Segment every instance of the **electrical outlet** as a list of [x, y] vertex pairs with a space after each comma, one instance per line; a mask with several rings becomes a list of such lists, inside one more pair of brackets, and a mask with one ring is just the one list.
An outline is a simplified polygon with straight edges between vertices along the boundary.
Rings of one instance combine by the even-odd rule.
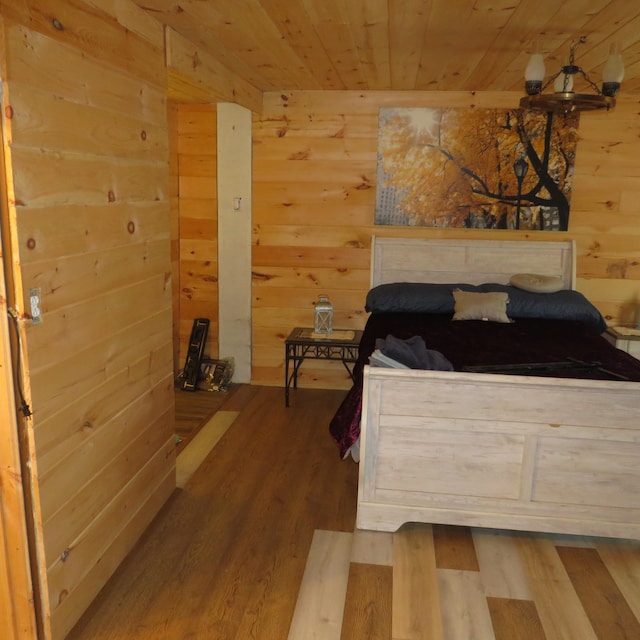
[[30, 298], [31, 318], [33, 324], [37, 324], [41, 322], [42, 318], [40, 306], [41, 298], [41, 293], [40, 288], [32, 288], [30, 291]]

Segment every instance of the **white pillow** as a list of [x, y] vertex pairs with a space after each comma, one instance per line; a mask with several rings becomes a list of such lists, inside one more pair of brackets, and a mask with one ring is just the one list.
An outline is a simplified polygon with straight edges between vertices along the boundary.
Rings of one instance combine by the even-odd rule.
[[540, 274], [521, 273], [513, 275], [510, 279], [510, 284], [525, 291], [543, 293], [553, 293], [565, 289], [563, 279], [559, 277]]

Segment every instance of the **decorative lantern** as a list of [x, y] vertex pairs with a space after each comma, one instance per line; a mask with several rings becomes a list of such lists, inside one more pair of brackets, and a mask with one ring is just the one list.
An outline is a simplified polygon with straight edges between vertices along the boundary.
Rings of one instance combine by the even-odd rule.
[[314, 328], [314, 332], [318, 334], [329, 334], [332, 332], [333, 314], [333, 308], [327, 295], [319, 295], [318, 301], [316, 303], [315, 307]]

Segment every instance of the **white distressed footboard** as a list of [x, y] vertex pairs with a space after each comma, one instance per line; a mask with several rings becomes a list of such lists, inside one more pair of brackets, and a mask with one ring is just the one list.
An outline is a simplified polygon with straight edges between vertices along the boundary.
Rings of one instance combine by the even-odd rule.
[[634, 383], [432, 371], [406, 371], [365, 367], [357, 528], [392, 531], [409, 521], [640, 539], [640, 384]]

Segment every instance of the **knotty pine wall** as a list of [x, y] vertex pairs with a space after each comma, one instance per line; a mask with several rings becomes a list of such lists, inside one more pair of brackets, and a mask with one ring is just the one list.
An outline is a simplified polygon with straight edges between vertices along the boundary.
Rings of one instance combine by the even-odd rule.
[[170, 251], [172, 282], [172, 331], [173, 365], [174, 377], [179, 373], [180, 347], [180, 211], [179, 188], [178, 137], [178, 127], [179, 103], [169, 99], [167, 107], [167, 118], [169, 153], [169, 190], [170, 212]]
[[176, 371], [183, 368], [194, 318], [209, 318], [210, 324], [205, 350], [205, 354], [213, 358], [218, 358], [218, 213], [217, 190], [217, 110], [215, 104], [179, 104], [177, 108], [177, 164], [179, 191], [178, 218], [179, 224], [179, 285], [178, 306], [173, 315], [177, 319], [179, 351]]
[[[18, 424], [13, 380], [8, 374], [0, 378], [0, 617], [3, 640], [19, 640], [36, 637], [36, 632], [30, 564], [28, 534], [25, 515], [25, 490], [21, 477], [22, 464], [20, 454]], [[8, 310], [11, 304], [7, 301], [4, 269], [0, 269], [0, 371], [12, 372], [15, 334], [10, 332]], [[3, 183], [0, 183], [0, 210], [6, 210], [6, 196]], [[5, 168], [0, 154], [0, 171]], [[0, 244], [0, 265], [3, 258], [3, 251]], [[1, 236], [6, 232], [2, 229]]]
[[[334, 307], [335, 328], [362, 328], [366, 320], [364, 301], [369, 282], [370, 246], [372, 234], [448, 238], [459, 237], [488, 238], [559, 239], [556, 234], [540, 232], [457, 230], [374, 226], [378, 109], [383, 106], [478, 107], [512, 108], [520, 97], [512, 93], [424, 92], [276, 92], [264, 94], [263, 112], [254, 117], [253, 233], [253, 383], [281, 386], [284, 378], [284, 340], [293, 326], [313, 326], [313, 303], [321, 292], [328, 294]], [[595, 303], [611, 324], [636, 324], [640, 297], [640, 125], [638, 96], [622, 95], [614, 112], [584, 114], [581, 118], [569, 231], [561, 236], [577, 240], [577, 287]], [[341, 364], [307, 360], [299, 371], [300, 386], [346, 388], [351, 384]]]
[[[167, 113], [163, 30], [141, 12], [127, 12], [128, 28], [94, 5], [80, 3], [18, 2], [0, 0], [0, 35], [9, 199], [10, 253], [16, 276], [12, 285], [23, 329], [25, 390], [34, 415], [24, 422], [34, 483], [34, 506], [45, 637], [63, 638], [175, 488], [175, 466]], [[40, 288], [42, 322], [34, 325], [29, 318], [29, 289]]]

